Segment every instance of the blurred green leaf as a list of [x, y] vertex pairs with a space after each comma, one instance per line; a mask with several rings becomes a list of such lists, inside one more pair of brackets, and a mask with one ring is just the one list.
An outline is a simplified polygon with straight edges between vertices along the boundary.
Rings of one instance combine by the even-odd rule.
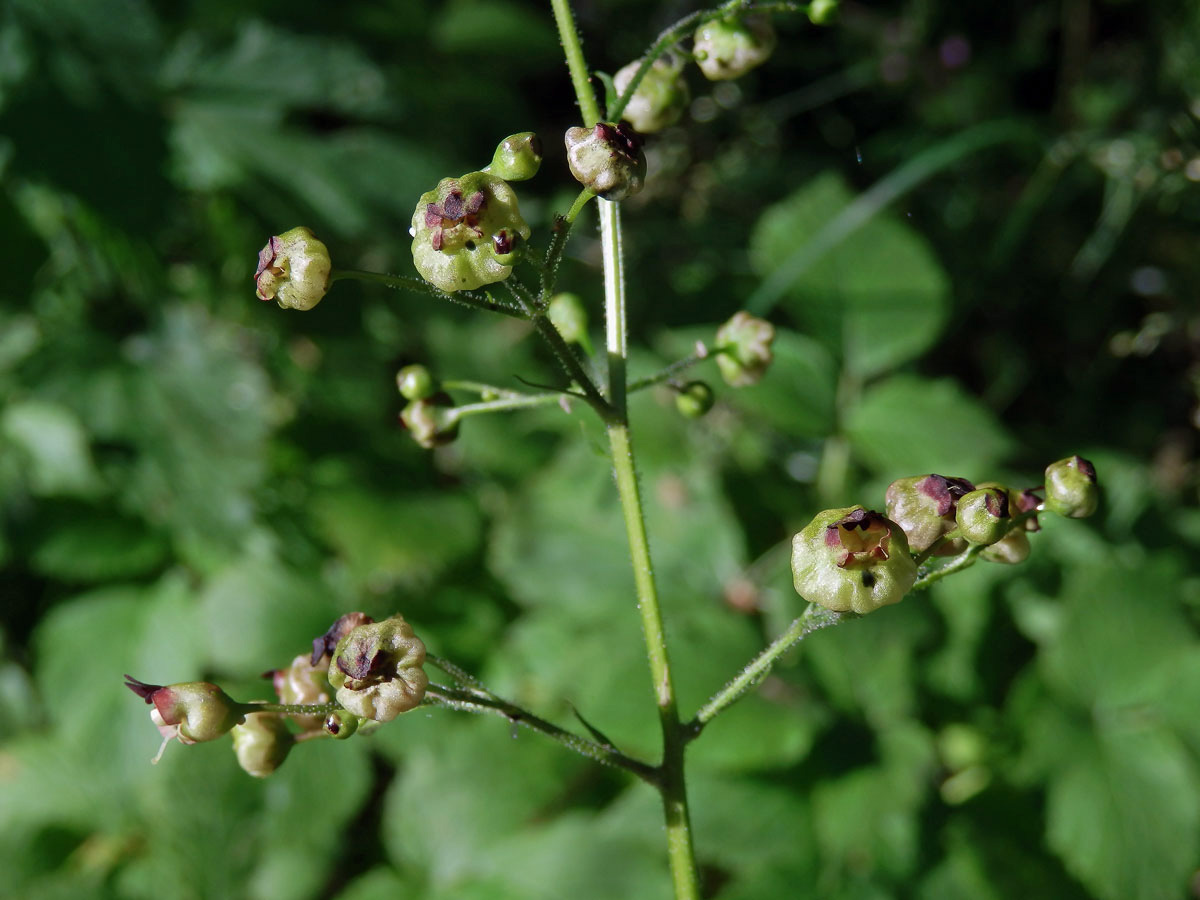
[[70, 410], [56, 404], [33, 400], [8, 405], [0, 419], [0, 452], [15, 453], [25, 471], [30, 492], [43, 496], [94, 496], [101, 488], [101, 481], [93, 463], [87, 435], [78, 419]]
[[65, 519], [57, 517], [51, 521], [46, 538], [40, 541], [30, 557], [30, 562], [36, 571], [66, 581], [95, 582], [143, 575], [162, 565], [167, 558], [168, 546], [161, 534], [148, 528], [145, 523], [133, 518], [87, 509], [83, 510], [72, 508]]

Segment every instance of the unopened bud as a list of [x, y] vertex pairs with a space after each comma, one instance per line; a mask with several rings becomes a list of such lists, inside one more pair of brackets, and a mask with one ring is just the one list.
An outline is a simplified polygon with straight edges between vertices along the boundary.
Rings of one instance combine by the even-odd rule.
[[[682, 75], [683, 64], [681, 59], [668, 54], [659, 58], [651, 65], [626, 105], [622, 114], [638, 132], [645, 134], [657, 132], [675, 123], [687, 107], [690, 97], [686, 81]], [[618, 93], [623, 94], [632, 80], [640, 65], [640, 61], [634, 61], [618, 71], [612, 80]]]
[[515, 192], [503, 178], [485, 172], [471, 172], [457, 179], [443, 179], [434, 190], [422, 195], [413, 214], [410, 232], [413, 236], [412, 251], [415, 267], [424, 279], [444, 291], [469, 290], [507, 279], [518, 257], [520, 248], [531, 232], [520, 213]]
[[278, 236], [273, 236], [260, 252], [255, 276], [257, 297], [265, 301], [274, 299], [281, 308], [308, 310], [316, 306], [327, 292], [330, 283], [331, 259], [326, 247], [307, 227], [296, 227]]
[[[332, 690], [327, 679], [327, 665], [313, 664], [308, 654], [302, 654], [295, 657], [287, 668], [269, 672], [276, 694], [280, 703], [291, 705], [311, 705], [328, 703], [332, 695]], [[294, 716], [293, 719], [303, 730], [310, 731], [321, 727], [321, 716]]]
[[358, 731], [362, 718], [346, 710], [337, 710], [329, 715], [324, 721], [323, 728], [326, 733], [335, 738], [341, 740], [348, 739]]
[[857, 506], [823, 511], [793, 538], [791, 561], [795, 590], [806, 600], [834, 611], [865, 614], [885, 605], [899, 602], [916, 582], [917, 572], [903, 530], [895, 523], [876, 512]]
[[705, 381], [692, 381], [680, 388], [675, 398], [677, 409], [685, 418], [694, 419], [702, 417], [714, 406], [715, 398], [712, 389]]
[[523, 132], [506, 137], [497, 147], [491, 163], [483, 171], [508, 181], [523, 181], [533, 178], [539, 170], [542, 160], [542, 143], [534, 132]]
[[349, 712], [363, 718], [386, 722], [420, 704], [429, 681], [422, 668], [425, 658], [425, 646], [401, 616], [397, 615], [385, 620], [360, 626], [350, 631], [339, 643], [331, 660], [328, 677], [336, 692], [337, 702]]
[[1009, 529], [1012, 521], [1008, 490], [1002, 487], [984, 487], [963, 495], [957, 503], [956, 520], [961, 535], [970, 543], [988, 545], [993, 544], [1002, 538]]
[[993, 562], [1008, 564], [1017, 564], [1026, 560], [1031, 553], [1031, 546], [1026, 531], [1017, 528], [1009, 531], [1007, 535], [997, 542], [985, 547], [980, 554], [983, 559]]
[[[963, 478], [931, 474], [898, 479], [889, 486], [886, 493], [886, 515], [902, 527], [912, 551], [921, 553], [956, 527], [955, 514], [959, 498], [975, 488], [971, 483]], [[963, 541], [948, 541], [936, 550], [934, 555], [951, 555], [965, 548]]]
[[163, 744], [153, 761], [157, 762], [169, 740], [176, 739], [184, 745], [214, 740], [223, 736], [245, 719], [240, 705], [221, 690], [217, 685], [205, 682], [182, 683], [165, 686], [144, 683], [127, 675], [125, 685], [152, 707], [151, 718], [163, 737]]
[[762, 378], [773, 359], [771, 346], [775, 336], [775, 329], [773, 325], [744, 311], [740, 311], [719, 328], [716, 334], [717, 364], [723, 378], [730, 386], [739, 387], [756, 384]]
[[768, 16], [757, 14], [714, 19], [700, 25], [694, 35], [693, 54], [704, 75], [713, 81], [737, 78], [766, 61], [776, 46], [776, 34]]
[[453, 401], [446, 393], [439, 393], [428, 398], [410, 401], [400, 413], [400, 420], [420, 446], [426, 449], [431, 449], [451, 442], [458, 436], [459, 420], [453, 415], [454, 405]]
[[263, 713], [252, 713], [247, 715], [243, 723], [235, 726], [231, 732], [234, 750], [240, 767], [250, 775], [261, 778], [269, 776], [282, 764], [295, 742], [295, 738], [278, 715]]
[[623, 123], [600, 122], [591, 128], [575, 127], [568, 129], [564, 135], [570, 170], [577, 181], [600, 198], [611, 201], [619, 201], [640, 191], [643, 187], [646, 171], [645, 157], [641, 150], [642, 138]]
[[437, 386], [429, 370], [424, 365], [414, 364], [403, 367], [399, 370], [396, 377], [399, 393], [409, 401], [426, 399], [434, 394]]
[[1099, 494], [1095, 469], [1092, 463], [1078, 455], [1055, 462], [1045, 469], [1046, 509], [1066, 517], [1081, 518], [1092, 515], [1098, 506]]

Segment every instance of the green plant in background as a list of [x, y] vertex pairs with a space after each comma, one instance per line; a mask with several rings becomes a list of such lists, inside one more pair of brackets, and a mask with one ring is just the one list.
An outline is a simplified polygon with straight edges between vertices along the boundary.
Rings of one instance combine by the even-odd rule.
[[[555, 33], [536, 3], [467, 1], [384, 20], [346, 20], [346, 42], [257, 24], [160, 20], [143, 7], [118, 33], [79, 9], [20, 5], [3, 21], [6, 194], [20, 266], [5, 295], [0, 474], [5, 480], [8, 610], [0, 649], [0, 857], [21, 896], [1176, 896], [1197, 864], [1194, 485], [1164, 450], [1152, 469], [1135, 455], [1146, 444], [1139, 417], [1168, 422], [1093, 363], [1096, 320], [1008, 289], [1003, 262], [985, 279], [958, 264], [978, 258], [963, 199], [988, 197], [973, 154], [997, 148], [1027, 162], [1040, 128], [1051, 159], [1012, 201], [995, 259], [1021, 248], [1024, 275], [1059, 274], [1050, 243], [1078, 219], [1067, 197], [1050, 189], [1091, 160], [1112, 190], [1094, 237], [1080, 236], [1071, 279], [1093, 277], [1121, 244], [1130, 196], [1157, 207], [1152, 229], [1188, 234], [1187, 124], [1142, 121], [1129, 147], [1088, 90], [1107, 84], [1099, 73], [1061, 102], [1086, 120], [1048, 126], [1014, 103], [1014, 120], [953, 117], [979, 107], [977, 70], [948, 22], [909, 10], [895, 32], [861, 8], [843, 9], [842, 26], [817, 32], [800, 15], [828, 22], [831, 4], [730, 3], [669, 26], [649, 48], [621, 45], [636, 29], [607, 33], [582, 4], [584, 30], [618, 75], [591, 82], [567, 3], [553, 3], [583, 123], [550, 114]], [[67, 98], [74, 115], [107, 111], [106, 125], [124, 135], [159, 133], [171, 209], [140, 208], [39, 154], [39, 71]], [[896, 96], [897, 60], [918, 61], [921, 33], [947, 33], [935, 51], [950, 85], [912, 82], [919, 141], [888, 117], [861, 157], [892, 172], [858, 195], [855, 172], [783, 137], [794, 110], [813, 109], [814, 132], [847, 153], [843, 97], [866, 86]], [[281, 305], [313, 310], [285, 318], [244, 302], [245, 249], [266, 220], [321, 223], [274, 237], [260, 255], [256, 290]], [[116, 693], [113, 672], [186, 679], [164, 688], [130, 679], [166, 741], [198, 742], [149, 769], [144, 711]], [[918, 229], [883, 208], [949, 165], [961, 190], [913, 194]], [[445, 122], [445, 108], [472, 111], [468, 131], [410, 143], [398, 121]], [[1186, 327], [1156, 319], [1139, 331], [1112, 330], [1113, 359]], [[1011, 490], [1069, 434], [1099, 465], [1077, 456], [1050, 465], [1038, 490]], [[370, 61], [379, 35], [423, 49], [382, 69]], [[455, 303], [398, 307], [371, 282]], [[528, 131], [484, 147], [514, 125], [575, 135], [539, 148]], [[879, 67], [864, 81], [860, 62], [791, 90], [811, 70], [872, 57]], [[1050, 416], [1012, 403], [1029, 373]], [[718, 394], [692, 370], [714, 361], [724, 381], [747, 389]], [[419, 279], [371, 271], [401, 266], [409, 223]], [[512, 85], [448, 61], [515, 65]], [[265, 666], [278, 701], [240, 701]], [[698, 45], [718, 78], [710, 88], [685, 63]], [[521, 107], [520, 73], [539, 76], [539, 109]], [[604, 296], [604, 339], [594, 353], [588, 313]], [[386, 79], [426, 86], [400, 107]], [[1006, 483], [910, 472], [1001, 472]], [[405, 431], [388, 430], [379, 412], [399, 405]], [[110, 168], [102, 143], [81, 164]], [[570, 168], [586, 189], [562, 194]]]

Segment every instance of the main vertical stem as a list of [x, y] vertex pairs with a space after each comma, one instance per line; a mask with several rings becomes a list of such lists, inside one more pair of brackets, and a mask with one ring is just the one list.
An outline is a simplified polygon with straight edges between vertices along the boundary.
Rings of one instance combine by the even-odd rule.
[[[607, 424], [615, 478], [625, 522], [643, 632], [663, 738], [663, 757], [659, 772], [659, 787], [663, 803], [670, 867], [677, 900], [699, 900], [700, 890], [693, 848], [684, 771], [685, 738], [679, 716], [644, 517], [626, 405], [627, 385], [626, 309], [619, 207], [616, 203], [598, 201], [606, 301], [606, 325], [609, 378], [609, 401], [612, 411]], [[584, 123], [590, 126], [600, 119], [600, 111], [590, 84], [589, 74], [568, 0], [550, 0]]]

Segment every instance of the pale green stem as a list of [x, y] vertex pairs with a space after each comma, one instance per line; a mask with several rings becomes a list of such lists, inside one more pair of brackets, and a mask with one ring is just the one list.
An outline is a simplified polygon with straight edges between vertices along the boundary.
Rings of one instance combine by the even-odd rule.
[[710, 358], [710, 354], [706, 353], [702, 354], [698, 353], [676, 361], [658, 372], [635, 380], [628, 383], [627, 392], [631, 394], [670, 380], [682, 372]]
[[581, 43], [568, 0], [550, 0], [574, 89], [585, 125], [590, 127], [601, 119], [600, 109], [590, 82], [590, 74], [585, 61]]
[[481, 295], [473, 291], [445, 292], [419, 278], [358, 270], [345, 269], [332, 271], [330, 279], [331, 283], [339, 280], [350, 279], [379, 284], [394, 289], [423, 294], [469, 307], [485, 310], [523, 319], [527, 317], [520, 309], [497, 300], [486, 294]]
[[689, 740], [698, 735], [706, 723], [739, 699], [749, 690], [765, 678], [780, 656], [792, 648], [811, 633], [836, 624], [844, 619], [844, 614], [830, 611], [815, 604], [810, 604], [803, 614], [793, 621], [791, 625], [746, 666], [741, 673], [710, 699], [698, 712], [689, 726]]
[[441, 386], [447, 390], [458, 390], [476, 393], [482, 396], [493, 395], [498, 398], [518, 398], [531, 396], [525, 393], [488, 384], [469, 380], [452, 379], [441, 382]]
[[290, 716], [323, 716], [328, 715], [342, 708], [337, 702], [331, 702], [320, 704], [286, 704], [264, 701], [252, 701], [237, 704], [240, 712], [247, 713], [272, 713]]
[[529, 395], [518, 397], [509, 397], [455, 407], [446, 413], [446, 422], [447, 426], [461, 419], [474, 415], [499, 412], [547, 405], [564, 402], [564, 395], [556, 393]]

